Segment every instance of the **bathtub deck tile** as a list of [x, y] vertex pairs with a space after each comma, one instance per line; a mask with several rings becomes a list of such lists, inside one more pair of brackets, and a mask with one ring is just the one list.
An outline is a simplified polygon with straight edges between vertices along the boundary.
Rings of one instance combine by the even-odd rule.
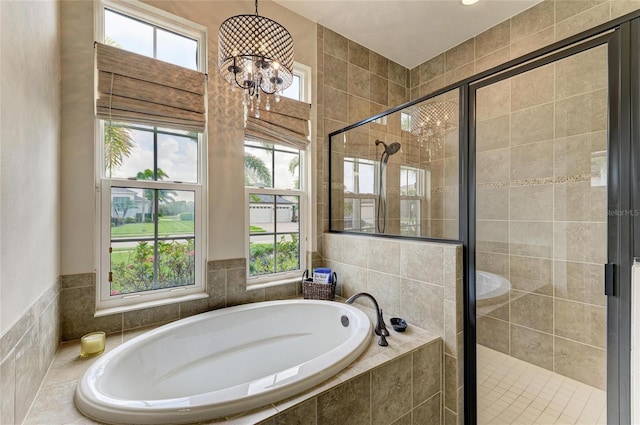
[[[78, 340], [61, 344], [52, 363], [45, 380], [43, 382], [42, 387], [53, 385], [63, 382], [76, 381], [80, 379], [88, 367], [96, 361], [100, 356], [85, 358], [80, 358], [80, 345]], [[121, 344], [122, 340], [121, 335], [119, 333], [106, 335], [105, 352], [112, 350]]]
[[277, 414], [279, 412], [272, 405], [268, 405], [268, 406], [256, 409], [231, 417], [227, 417], [226, 421], [220, 420], [216, 422], [205, 422], [208, 424], [213, 424], [223, 422], [230, 425], [251, 425], [267, 419]]
[[308, 400], [320, 394], [333, 388], [343, 382], [336, 377], [332, 377], [326, 381], [302, 393], [274, 404], [275, 407], [278, 412], [282, 412], [298, 404]]

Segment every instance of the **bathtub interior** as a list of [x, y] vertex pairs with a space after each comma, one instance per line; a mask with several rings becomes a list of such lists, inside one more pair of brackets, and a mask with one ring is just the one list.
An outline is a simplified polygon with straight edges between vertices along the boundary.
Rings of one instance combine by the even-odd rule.
[[[167, 400], [219, 392], [224, 399], [265, 391], [274, 386], [282, 386], [306, 373], [305, 368], [318, 367], [310, 365], [311, 359], [316, 362], [324, 358], [330, 362], [353, 343], [350, 338], [355, 331], [365, 326], [367, 334], [371, 326], [365, 315], [366, 324], [347, 307], [327, 308], [321, 304], [304, 303], [281, 308], [277, 305], [257, 307], [244, 307], [243, 320], [238, 322], [233, 315], [234, 308], [207, 313], [189, 323], [176, 322], [139, 337], [135, 344], [121, 347], [122, 353], [103, 363], [99, 378], [95, 382], [97, 392], [107, 399], [122, 400]], [[348, 316], [352, 326], [344, 328], [339, 321], [342, 315]], [[173, 324], [173, 331], [167, 331]]]

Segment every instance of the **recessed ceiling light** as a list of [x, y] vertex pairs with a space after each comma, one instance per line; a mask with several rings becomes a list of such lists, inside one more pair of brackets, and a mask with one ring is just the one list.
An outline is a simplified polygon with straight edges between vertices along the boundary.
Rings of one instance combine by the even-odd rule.
[[462, 4], [466, 6], [472, 5], [478, 2], [478, 0], [461, 0]]

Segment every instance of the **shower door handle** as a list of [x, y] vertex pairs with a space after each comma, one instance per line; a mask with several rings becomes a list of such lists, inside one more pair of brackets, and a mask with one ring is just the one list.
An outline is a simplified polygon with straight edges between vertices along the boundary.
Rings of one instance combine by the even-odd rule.
[[607, 296], [615, 296], [615, 286], [614, 273], [615, 267], [614, 263], [604, 263], [605, 271], [605, 277], [604, 294]]

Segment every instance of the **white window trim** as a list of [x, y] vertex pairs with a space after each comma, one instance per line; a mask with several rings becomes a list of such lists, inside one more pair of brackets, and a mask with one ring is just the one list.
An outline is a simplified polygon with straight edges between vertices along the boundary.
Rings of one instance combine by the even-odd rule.
[[300, 90], [300, 101], [308, 103], [312, 103], [311, 95], [312, 91], [312, 72], [311, 67], [294, 61], [293, 70], [293, 74], [300, 76], [301, 85]]
[[[247, 260], [247, 289], [255, 289], [289, 283], [301, 280], [302, 274], [307, 267], [306, 255], [309, 231], [309, 226], [310, 218], [308, 215], [308, 187], [306, 183], [305, 173], [303, 169], [300, 174], [299, 172], [301, 189], [285, 189], [252, 187], [245, 186], [245, 236], [246, 246], [245, 253]], [[299, 196], [299, 210], [298, 214], [299, 220], [299, 233], [300, 267], [298, 270], [257, 276], [253, 277], [249, 276], [250, 264], [250, 193], [257, 193], [271, 195]], [[306, 164], [305, 159], [307, 150], [300, 150], [300, 164]]]
[[[185, 183], [141, 181], [118, 178], [107, 178], [104, 171], [104, 121], [94, 118], [94, 133], [96, 150], [95, 161], [95, 181], [96, 195], [95, 200], [96, 216], [95, 234], [96, 248], [96, 317], [207, 297], [206, 282], [207, 235], [207, 206], [208, 202], [207, 191], [207, 152], [208, 140], [206, 131], [198, 135], [199, 150], [198, 183]], [[108, 276], [110, 268], [109, 251], [105, 248], [110, 245], [111, 187], [120, 185], [135, 188], [157, 188], [196, 191], [196, 207], [194, 211], [195, 226], [194, 231], [195, 238], [196, 266], [195, 285], [160, 289], [111, 297]], [[198, 42], [198, 71], [206, 73], [207, 67], [207, 28], [143, 3], [131, 0], [100, 0], [95, 3], [97, 9], [94, 14], [95, 40], [104, 41], [104, 10], [107, 8], [189, 37]]]

